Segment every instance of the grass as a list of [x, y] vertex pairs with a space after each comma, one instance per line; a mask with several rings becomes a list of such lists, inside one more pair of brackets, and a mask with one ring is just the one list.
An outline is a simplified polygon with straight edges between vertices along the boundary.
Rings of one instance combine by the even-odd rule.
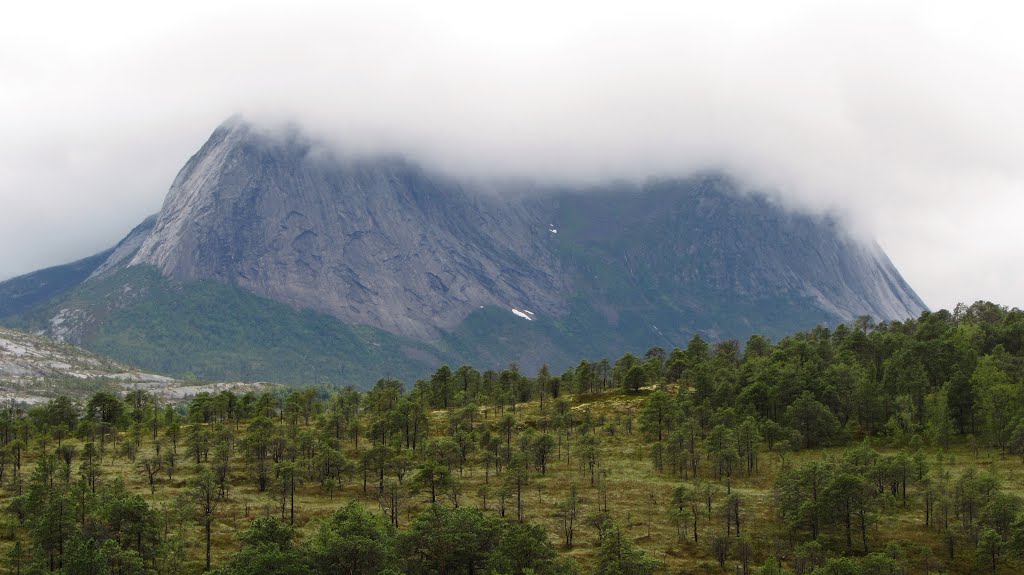
[[[655, 471], [649, 457], [649, 444], [635, 430], [630, 434], [623, 429], [614, 436], [602, 434], [601, 461], [607, 472], [609, 512], [639, 546], [664, 563], [666, 573], [722, 573], [707, 547], [712, 535], [725, 529], [717, 504], [724, 499], [725, 483], [710, 521], [705, 518], [700, 525], [700, 541], [695, 544], [685, 526], [681, 537], [667, 515], [673, 490], [682, 480]], [[597, 553], [597, 530], [583, 521], [577, 526], [576, 545], [572, 550], [562, 550], [561, 525], [555, 506], [566, 498], [570, 485], [579, 485], [584, 519], [599, 510], [599, 490], [590, 486], [589, 476], [581, 468], [572, 442], [568, 448], [569, 464], [565, 462], [566, 448], [548, 467], [547, 475], [533, 473], [524, 494], [526, 520], [543, 525], [555, 546], [578, 561], [584, 574], [594, 569]], [[943, 544], [935, 530], [924, 526], [921, 494], [911, 485], [906, 508], [898, 501], [884, 512], [868, 534], [871, 550], [882, 550], [890, 543], [900, 543], [908, 573], [922, 573], [942, 565], [950, 572], [969, 572], [976, 567], [972, 546], [961, 540], [954, 560], [947, 560]], [[764, 451], [756, 474], [736, 476], [730, 488], [744, 498], [742, 529], [753, 537], [756, 551], [754, 564], [762, 564], [771, 553], [791, 557], [791, 541], [779, 523], [773, 497], [773, 484], [784, 462], [774, 454]], [[214, 527], [214, 564], [219, 563], [239, 548], [235, 535], [257, 516], [280, 513], [277, 499], [258, 491], [248, 478], [240, 458], [236, 456], [232, 471], [232, 490], [218, 510]], [[378, 512], [375, 498], [363, 494], [358, 476], [338, 488], [331, 500], [317, 483], [304, 483], [296, 494], [296, 522], [300, 536], [308, 534], [313, 523], [353, 499]], [[152, 495], [143, 473], [123, 457], [112, 458], [108, 453], [102, 469], [106, 480], [117, 476], [154, 506], [169, 505], [184, 492], [195, 465], [181, 457], [173, 482], [162, 474]], [[1024, 496], [1024, 466], [1018, 458], [983, 449], [976, 458], [964, 445], [956, 445], [943, 457], [954, 478], [968, 468], [991, 471], [1000, 477], [1006, 491]], [[614, 393], [579, 399], [572, 409], [611, 421], [640, 411], [647, 394]], [[482, 506], [477, 491], [484, 481], [483, 468], [471, 464], [460, 478], [463, 486], [460, 505]], [[199, 525], [193, 525], [187, 541], [188, 565], [199, 571], [204, 553]], [[842, 448], [830, 448], [795, 452], [786, 457], [789, 465], [840, 455]], [[520, 430], [542, 424], [538, 403], [520, 405], [516, 412]], [[10, 513], [5, 513], [0, 531], [0, 554], [9, 552], [17, 528]], [[401, 520], [403, 525], [429, 505], [429, 495], [421, 494], [410, 497]], [[437, 410], [431, 414], [433, 430], [447, 429], [447, 413]], [[13, 495], [8, 482], [0, 496], [0, 507], [6, 508]], [[39, 449], [34, 447], [23, 472], [27, 479]], [[838, 541], [839, 533], [823, 533], [825, 543]], [[347, 455], [353, 460], [358, 456], [351, 444], [346, 442]], [[938, 450], [929, 450], [929, 464], [935, 467]], [[146, 440], [138, 457], [148, 454], [153, 446]], [[1004, 568], [1008, 574], [1021, 566], [1012, 560]], [[492, 495], [487, 507], [495, 513], [496, 497]], [[492, 410], [485, 422], [495, 423], [498, 415]], [[731, 558], [727, 570], [736, 562]]]

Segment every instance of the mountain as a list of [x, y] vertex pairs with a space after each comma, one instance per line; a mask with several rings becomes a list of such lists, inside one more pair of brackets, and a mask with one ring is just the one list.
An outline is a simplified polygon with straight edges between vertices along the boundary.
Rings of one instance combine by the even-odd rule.
[[296, 131], [270, 133], [235, 117], [218, 128], [178, 174], [160, 211], [109, 252], [75, 263], [0, 283], [0, 321], [40, 331], [167, 373], [311, 383], [327, 381], [366, 385], [385, 374], [414, 379], [442, 361], [498, 368], [512, 361], [531, 371], [546, 362], [560, 370], [585, 357], [598, 357], [629, 349], [682, 346], [696, 333], [712, 340], [761, 333], [776, 337], [820, 323], [833, 324], [866, 315], [882, 320], [915, 318], [925, 307], [878, 246], [853, 239], [833, 220], [790, 211], [718, 174], [585, 187], [479, 184], [436, 172], [399, 157], [344, 156]]
[[98, 254], [70, 263], [40, 270], [2, 282], [0, 282], [0, 317], [5, 317], [25, 312], [40, 304], [59, 297], [85, 280], [101, 265], [108, 259], [113, 250], [107, 250]]

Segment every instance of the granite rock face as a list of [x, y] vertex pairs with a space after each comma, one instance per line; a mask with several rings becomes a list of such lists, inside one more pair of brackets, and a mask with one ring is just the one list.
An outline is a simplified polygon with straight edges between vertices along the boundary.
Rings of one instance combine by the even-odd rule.
[[[155, 224], [131, 263], [155, 265], [165, 276], [181, 281], [214, 279], [293, 306], [325, 312], [349, 323], [370, 325], [406, 336], [433, 340], [481, 306], [495, 305], [558, 318], [570, 313], [570, 301], [574, 296], [596, 297], [594, 304], [615, 317], [618, 308], [633, 306], [652, 290], [673, 304], [698, 310], [707, 293], [749, 301], [806, 298], [823, 316], [845, 321], [864, 314], [880, 319], [906, 319], [926, 308], [878, 247], [849, 239], [831, 222], [788, 212], [758, 196], [739, 195], [728, 179], [716, 176], [598, 189], [541, 189], [511, 193], [477, 189], [396, 158], [338, 159], [296, 133], [271, 136], [236, 118], [221, 126], [178, 175]], [[611, 295], [592, 273], [595, 265], [628, 279], [637, 290], [635, 301], [606, 301]]]
[[153, 229], [131, 263], [152, 265], [174, 280], [215, 279], [294, 306], [325, 312], [349, 323], [370, 325], [411, 337], [435, 339], [442, 329], [452, 329], [473, 310], [486, 305], [557, 308], [567, 287], [560, 261], [549, 246], [550, 234], [538, 215], [498, 196], [464, 190], [457, 182], [432, 176], [415, 166], [394, 158], [352, 162], [316, 155], [312, 146], [298, 135], [283, 138], [264, 136], [245, 123], [233, 121], [219, 128], [176, 178]]

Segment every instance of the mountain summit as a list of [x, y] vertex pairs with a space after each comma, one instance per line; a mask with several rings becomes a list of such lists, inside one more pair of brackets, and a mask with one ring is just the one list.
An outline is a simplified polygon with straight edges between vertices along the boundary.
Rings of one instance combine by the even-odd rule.
[[424, 170], [394, 157], [355, 161], [334, 158], [299, 135], [270, 136], [243, 122], [234, 120], [219, 128], [177, 176], [152, 231], [130, 264], [152, 264], [164, 275], [180, 282], [211, 278], [293, 306], [321, 311], [353, 324], [366, 324], [411, 337], [434, 339], [459, 325], [473, 310], [486, 305], [533, 307], [553, 312], [559, 309], [567, 280], [541, 213], [531, 213], [525, 206], [463, 188], [455, 181], [427, 174]]
[[[209, 377], [307, 379], [279, 366], [322, 361], [321, 356], [345, 355], [322, 364], [316, 377], [365, 384], [388, 373], [413, 377], [439, 360], [493, 367], [515, 362], [530, 370], [546, 362], [563, 369], [583, 356], [595, 357], [628, 349], [681, 346], [696, 333], [712, 339], [782, 334], [821, 323], [834, 324], [865, 315], [886, 321], [915, 317], [926, 308], [878, 246], [853, 240], [831, 220], [788, 211], [760, 195], [743, 192], [726, 175], [704, 174], [682, 179], [574, 188], [537, 186], [513, 190], [461, 181], [397, 157], [350, 157], [338, 155], [297, 131], [269, 133], [236, 117], [219, 127], [178, 174], [158, 215], [139, 226], [113, 250], [89, 259], [0, 283], [0, 313], [11, 323], [34, 327], [150, 369], [193, 371]], [[181, 340], [205, 342], [192, 358], [181, 357]], [[268, 372], [269, 360], [254, 358], [255, 348], [285, 356]], [[304, 358], [288, 357], [282, 337]], [[220, 312], [221, 324], [205, 325]]]

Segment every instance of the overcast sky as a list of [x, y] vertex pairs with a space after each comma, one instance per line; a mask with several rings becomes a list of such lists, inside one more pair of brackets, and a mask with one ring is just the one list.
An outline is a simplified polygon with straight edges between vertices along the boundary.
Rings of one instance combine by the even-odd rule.
[[237, 111], [257, 120], [293, 119], [348, 149], [400, 151], [437, 167], [478, 176], [523, 176], [592, 181], [609, 178], [679, 175], [706, 168], [726, 169], [754, 187], [774, 190], [795, 208], [836, 213], [858, 234], [876, 239], [932, 309], [983, 299], [1024, 308], [1024, 37], [1019, 28], [1023, 15], [1013, 2], [821, 2], [591, 2], [385, 2], [286, 2], [275, 8], [256, 2], [207, 2], [20, 2], [5, 7], [0, 29], [0, 279], [82, 257], [110, 246], [160, 205], [175, 173], [221, 121]]

